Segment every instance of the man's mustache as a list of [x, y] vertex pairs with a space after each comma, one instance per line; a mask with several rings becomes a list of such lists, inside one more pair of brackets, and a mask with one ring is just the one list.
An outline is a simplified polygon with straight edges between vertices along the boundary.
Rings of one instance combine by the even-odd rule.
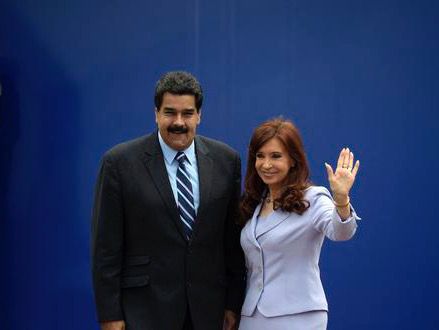
[[188, 132], [188, 128], [184, 126], [175, 125], [173, 126], [169, 126], [167, 130], [171, 133], [186, 133]]

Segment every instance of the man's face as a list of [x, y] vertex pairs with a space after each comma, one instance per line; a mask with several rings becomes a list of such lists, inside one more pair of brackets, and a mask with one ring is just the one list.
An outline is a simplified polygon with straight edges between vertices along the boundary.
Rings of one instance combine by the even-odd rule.
[[195, 104], [195, 97], [192, 95], [177, 95], [166, 92], [163, 96], [161, 107], [155, 110], [156, 122], [161, 135], [166, 144], [170, 147], [175, 150], [181, 151], [189, 147], [195, 137], [197, 125], [200, 123], [200, 113], [198, 113]]

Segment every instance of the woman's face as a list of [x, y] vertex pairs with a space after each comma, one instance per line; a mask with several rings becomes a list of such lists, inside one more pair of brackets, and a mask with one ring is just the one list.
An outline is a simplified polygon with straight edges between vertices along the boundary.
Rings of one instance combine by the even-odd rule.
[[272, 138], [265, 143], [256, 153], [256, 158], [255, 167], [259, 176], [265, 184], [267, 184], [270, 189], [275, 191], [281, 188], [291, 168], [294, 164], [293, 160], [290, 156], [282, 142], [277, 138]]

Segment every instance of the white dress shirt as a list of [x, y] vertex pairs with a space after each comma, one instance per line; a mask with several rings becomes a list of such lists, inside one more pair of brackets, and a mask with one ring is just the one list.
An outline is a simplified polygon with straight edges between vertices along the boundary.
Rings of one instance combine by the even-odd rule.
[[[160, 145], [162, 150], [169, 179], [170, 184], [173, 192], [176, 204], [178, 205], [178, 194], [176, 180], [176, 176], [179, 164], [175, 157], [178, 152], [167, 145], [161, 136], [159, 131], [158, 136]], [[185, 167], [189, 174], [192, 186], [192, 190], [194, 199], [195, 213], [198, 209], [200, 200], [199, 193], [199, 182], [198, 169], [195, 151], [195, 144], [193, 140], [191, 144], [187, 149], [183, 150], [188, 160], [185, 163]]]

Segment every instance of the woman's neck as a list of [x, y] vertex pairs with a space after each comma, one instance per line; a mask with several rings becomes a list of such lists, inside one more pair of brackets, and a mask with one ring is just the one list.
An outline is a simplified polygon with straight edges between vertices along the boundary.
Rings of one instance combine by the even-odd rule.
[[268, 193], [267, 197], [272, 200], [273, 200], [279, 197], [280, 195], [280, 190], [273, 187], [268, 187]]

